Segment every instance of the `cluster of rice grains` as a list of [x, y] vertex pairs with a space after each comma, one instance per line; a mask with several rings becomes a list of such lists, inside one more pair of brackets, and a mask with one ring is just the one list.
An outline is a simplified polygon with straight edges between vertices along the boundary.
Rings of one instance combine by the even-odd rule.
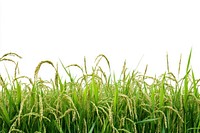
[[[199, 80], [196, 79], [194, 73], [190, 67], [191, 52], [190, 51], [185, 76], [178, 80], [170, 71], [168, 66], [168, 72], [163, 74], [158, 77], [152, 77], [146, 76], [146, 69], [144, 74], [134, 71], [128, 73], [125, 62], [119, 79], [116, 79], [115, 75], [107, 74], [101, 66], [100, 63], [102, 59], [106, 61], [109, 71], [110, 67], [109, 60], [103, 55], [97, 56], [94, 67], [92, 67], [92, 71], [88, 73], [85, 57], [83, 67], [75, 64], [65, 67], [61, 61], [62, 69], [66, 72], [66, 76], [69, 80], [62, 79], [59, 74], [58, 67], [54, 65], [51, 61], [43, 61], [39, 63], [35, 70], [35, 75], [34, 80], [25, 76], [18, 76], [17, 72], [19, 68], [17, 63], [11, 57], [22, 58], [14, 53], [10, 53], [3, 55], [0, 59], [1, 62], [8, 61], [16, 65], [13, 78], [8, 75], [8, 81], [0, 76], [0, 85], [2, 89], [0, 92], [0, 133], [17, 132], [25, 132], [34, 133], [38, 132], [45, 133], [54, 133], [58, 132], [63, 133], [73, 133], [77, 132], [82, 133], [91, 133], [95, 132], [108, 133], [114, 132], [119, 133], [144, 133], [148, 132], [152, 133], [159, 132], [191, 132], [196, 133], [200, 132], [200, 96], [198, 91], [199, 87], [198, 84]], [[47, 64], [53, 67], [55, 71], [55, 78], [48, 81], [44, 80], [38, 76], [40, 68], [43, 64]], [[76, 67], [81, 70], [82, 74], [79, 78], [74, 78], [70, 70], [71, 67]], [[145, 82], [150, 79], [152, 83]], [[21, 79], [27, 79], [25, 81]]]

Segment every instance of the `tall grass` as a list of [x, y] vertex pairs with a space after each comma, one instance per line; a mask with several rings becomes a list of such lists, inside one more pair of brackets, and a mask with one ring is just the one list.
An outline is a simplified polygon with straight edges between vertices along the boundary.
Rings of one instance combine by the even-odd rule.
[[[1, 76], [0, 83], [2, 90], [0, 93], [0, 133], [17, 132], [27, 132], [32, 133], [41, 132], [56, 133], [54, 132], [65, 133], [67, 132], [72, 133], [76, 132], [85, 133], [91, 133], [95, 132], [108, 133], [112, 132], [123, 133], [134, 133], [148, 132], [152, 133], [159, 132], [191, 132], [196, 133], [200, 132], [200, 106], [199, 79], [195, 79], [195, 74], [190, 67], [190, 63], [192, 51], [191, 50], [188, 60], [185, 77], [179, 79], [170, 71], [168, 62], [167, 72], [157, 77], [146, 76], [147, 66], [143, 74], [136, 71], [127, 72], [126, 62], [124, 62], [120, 78], [117, 79], [115, 75], [104, 72], [104, 69], [98, 64], [104, 59], [107, 63], [110, 71], [110, 65], [109, 60], [103, 55], [97, 56], [94, 67], [92, 67], [92, 72], [88, 73], [85, 57], [83, 67], [76, 64], [66, 66], [61, 62], [62, 67], [66, 73], [66, 77], [69, 81], [61, 78], [59, 74], [58, 67], [54, 65], [51, 61], [41, 61], [36, 68], [34, 80], [24, 76], [17, 76], [18, 65], [10, 56], [21, 57], [14, 53], [9, 53], [2, 56], [0, 61], [10, 61], [16, 65], [15, 74], [8, 81]], [[55, 71], [55, 77], [48, 81], [42, 79], [38, 76], [40, 68], [43, 64], [49, 64]], [[70, 71], [71, 67], [76, 67], [81, 70], [82, 76], [73, 79], [73, 75]], [[154, 81], [149, 84], [148, 80]], [[26, 81], [20, 79], [27, 79], [27, 83]]]

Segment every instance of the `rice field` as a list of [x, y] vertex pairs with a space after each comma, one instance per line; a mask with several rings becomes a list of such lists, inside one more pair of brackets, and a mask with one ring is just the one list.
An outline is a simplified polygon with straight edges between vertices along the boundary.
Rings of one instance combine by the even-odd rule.
[[[66, 74], [66, 79], [60, 77], [58, 67], [52, 62], [47, 60], [39, 62], [34, 71], [34, 79], [27, 77], [18, 75], [18, 63], [13, 60], [12, 57], [22, 58], [14, 53], [9, 53], [4, 55], [0, 58], [0, 62], [10, 62], [15, 64], [14, 75], [8, 75], [9, 78], [0, 77], [0, 85], [2, 89], [0, 92], [0, 133], [57, 133], [144, 133], [173, 133], [177, 132], [186, 133], [200, 133], [200, 106], [199, 79], [197, 79], [190, 65], [192, 50], [188, 58], [184, 77], [178, 78], [169, 70], [156, 78], [146, 75], [147, 69], [142, 73], [136, 71], [128, 72], [125, 61], [121, 71], [121, 75], [118, 79], [114, 74], [107, 74], [99, 64], [102, 60], [106, 61], [108, 69], [111, 70], [109, 60], [103, 55], [96, 56], [95, 64], [92, 68], [92, 72], [88, 72], [86, 59], [84, 59], [84, 65], [80, 66], [76, 64], [66, 66], [61, 62], [62, 68]], [[56, 75], [50, 80], [44, 80], [39, 77], [40, 69], [43, 64], [49, 64], [53, 69]], [[73, 73], [69, 72], [71, 67], [76, 67], [82, 72], [81, 76], [74, 78]], [[181, 58], [179, 65], [181, 66]]]

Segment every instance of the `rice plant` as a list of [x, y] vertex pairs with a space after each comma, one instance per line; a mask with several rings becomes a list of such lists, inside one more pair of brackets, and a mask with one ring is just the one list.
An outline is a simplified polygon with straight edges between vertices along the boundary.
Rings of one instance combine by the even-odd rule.
[[[195, 74], [192, 70], [190, 63], [192, 52], [189, 53], [185, 76], [181, 78], [177, 77], [170, 71], [168, 57], [167, 55], [167, 72], [157, 77], [146, 76], [147, 66], [143, 74], [137, 71], [128, 72], [125, 61], [119, 78], [112, 74], [110, 63], [106, 56], [101, 54], [95, 59], [95, 63], [90, 74], [86, 63], [86, 58], [84, 58], [84, 65], [73, 64], [66, 66], [60, 61], [62, 68], [65, 72], [65, 77], [60, 76], [58, 67], [50, 61], [42, 61], [36, 66], [34, 79], [24, 76], [17, 75], [18, 68], [18, 64], [10, 57], [14, 56], [21, 58], [20, 56], [14, 53], [9, 53], [2, 56], [0, 61], [9, 61], [16, 65], [13, 76], [9, 75], [10, 79], [7, 81], [4, 77], [0, 76], [0, 85], [2, 89], [0, 92], [0, 133], [25, 132], [34, 133], [38, 132], [57, 133], [76, 133], [74, 132], [83, 133], [129, 133], [133, 133], [178, 132], [189, 132], [196, 133], [200, 132], [200, 108], [199, 79], [196, 79]], [[55, 73], [55, 77], [48, 81], [44, 80], [38, 76], [42, 64], [49, 64]], [[74, 74], [70, 72], [70, 67], [77, 67], [82, 73], [81, 77], [73, 78]], [[100, 65], [101, 60], [105, 60], [110, 71], [108, 74]], [[181, 58], [180, 58], [178, 73], [180, 73]], [[148, 80], [152, 81], [150, 84]]]

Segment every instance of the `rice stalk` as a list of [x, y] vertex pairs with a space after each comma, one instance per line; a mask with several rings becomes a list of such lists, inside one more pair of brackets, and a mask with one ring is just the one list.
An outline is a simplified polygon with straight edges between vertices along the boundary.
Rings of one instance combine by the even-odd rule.
[[38, 74], [42, 64], [48, 64], [52, 66], [56, 72], [57, 72], [56, 68], [55, 68], [53, 63], [51, 61], [45, 60], [46, 61], [41, 61], [37, 66], [35, 69], [34, 76], [34, 80], [35, 82], [38, 78]]

